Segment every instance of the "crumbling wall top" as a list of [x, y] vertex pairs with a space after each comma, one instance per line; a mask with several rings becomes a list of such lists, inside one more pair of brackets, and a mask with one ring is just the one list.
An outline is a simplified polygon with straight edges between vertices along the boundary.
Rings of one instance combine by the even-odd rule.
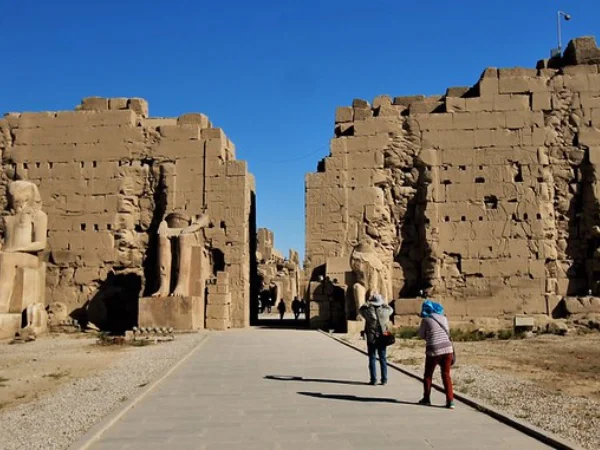
[[93, 97], [87, 97], [82, 99], [81, 104], [76, 107], [75, 110], [95, 111], [118, 110], [132, 110], [142, 117], [145, 118], [149, 117], [149, 112], [148, 103], [145, 99], [137, 98], [115, 98]]
[[597, 46], [595, 38], [592, 36], [586, 36], [577, 38], [570, 41], [563, 55], [562, 59], [563, 65], [579, 65], [600, 64], [600, 50]]

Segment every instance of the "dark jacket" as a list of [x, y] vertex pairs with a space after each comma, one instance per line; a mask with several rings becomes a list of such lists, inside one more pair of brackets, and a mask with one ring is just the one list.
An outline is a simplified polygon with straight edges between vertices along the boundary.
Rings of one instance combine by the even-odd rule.
[[300, 311], [301, 305], [299, 300], [297, 299], [293, 299], [291, 307], [292, 307], [292, 311], [295, 312], [295, 313]]

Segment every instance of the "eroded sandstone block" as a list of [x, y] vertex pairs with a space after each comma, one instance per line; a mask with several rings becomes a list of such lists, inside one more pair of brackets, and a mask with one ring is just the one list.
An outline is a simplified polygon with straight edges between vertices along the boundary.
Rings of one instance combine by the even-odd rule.
[[170, 296], [166, 297], [142, 297], [139, 301], [139, 327], [171, 327], [176, 330], [185, 331], [194, 331], [204, 328], [204, 308], [200, 301], [200, 297], [183, 297]]
[[16, 334], [21, 328], [22, 315], [20, 314], [0, 314], [0, 339], [10, 339], [14, 338]]
[[590, 36], [584, 37], [576, 38], [569, 42], [563, 56], [562, 61], [564, 65], [577, 65], [600, 64], [600, 49], [597, 47], [595, 38]]

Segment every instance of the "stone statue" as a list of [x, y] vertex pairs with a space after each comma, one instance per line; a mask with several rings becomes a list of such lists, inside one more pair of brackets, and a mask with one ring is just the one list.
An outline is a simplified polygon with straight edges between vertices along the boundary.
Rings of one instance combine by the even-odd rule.
[[[24, 268], [39, 269], [42, 263], [36, 255], [46, 248], [47, 240], [47, 227], [48, 219], [46, 214], [41, 210], [42, 202], [37, 186], [31, 182], [19, 180], [11, 182], [8, 187], [9, 199], [12, 207], [13, 215], [4, 217], [5, 227], [4, 245], [0, 254], [0, 313], [8, 313], [18, 268]], [[39, 299], [31, 299], [34, 304]]]
[[48, 322], [48, 315], [42, 303], [33, 303], [28, 306], [26, 310], [26, 314], [27, 324], [25, 328], [33, 331], [37, 335], [38, 335], [47, 330]]
[[63, 303], [59, 302], [54, 302], [49, 304], [47, 308], [48, 318], [48, 326], [52, 327], [57, 326], [61, 324], [69, 318], [68, 310], [67, 306]]
[[384, 251], [388, 251], [392, 253], [397, 242], [398, 238], [395, 225], [392, 219], [390, 211], [388, 207], [380, 205], [375, 205], [367, 208], [365, 216], [366, 220], [366, 226], [365, 233], [368, 237], [366, 239], [370, 238], [375, 242], [378, 247]]
[[[160, 284], [157, 292], [152, 295], [153, 297], [178, 296], [189, 296], [190, 274], [192, 262], [192, 247], [201, 243], [197, 232], [209, 225], [209, 217], [205, 214], [196, 217], [192, 220], [182, 213], [175, 212], [168, 215], [160, 224], [158, 230], [158, 250], [159, 280]], [[171, 294], [170, 290], [173, 259], [170, 238], [175, 238], [177, 242], [176, 249], [177, 258], [176, 262], [177, 272], [175, 287]]]
[[369, 297], [377, 293], [382, 295], [387, 302], [390, 297], [389, 278], [388, 271], [385, 265], [378, 256], [373, 246], [367, 242], [362, 242], [354, 248], [350, 258], [350, 266], [356, 278], [356, 282], [353, 286], [353, 292], [356, 311], [364, 304]]

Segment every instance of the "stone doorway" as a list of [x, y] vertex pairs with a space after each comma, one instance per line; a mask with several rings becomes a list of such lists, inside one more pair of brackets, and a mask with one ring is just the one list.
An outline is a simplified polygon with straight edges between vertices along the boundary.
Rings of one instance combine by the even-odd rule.
[[277, 301], [276, 303], [273, 299], [277, 298], [277, 290], [276, 286], [271, 286], [260, 291], [255, 300], [255, 305], [251, 309], [254, 313], [251, 319], [251, 325], [263, 328], [305, 329], [308, 329], [308, 311], [306, 307], [298, 315], [298, 319], [288, 304], [290, 302], [283, 302], [286, 306], [282, 320]]

